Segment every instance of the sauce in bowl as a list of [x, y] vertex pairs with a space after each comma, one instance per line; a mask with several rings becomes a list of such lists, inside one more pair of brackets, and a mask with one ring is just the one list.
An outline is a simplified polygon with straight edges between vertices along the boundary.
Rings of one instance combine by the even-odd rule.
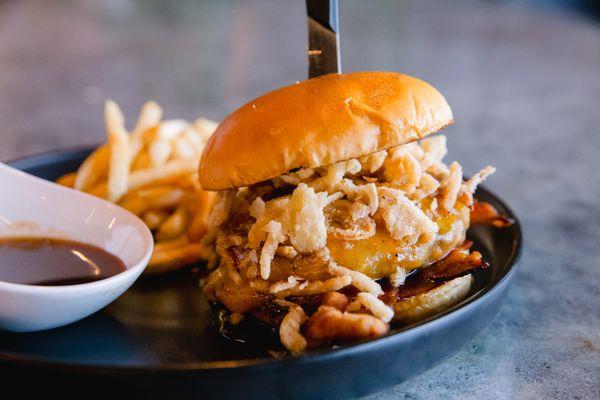
[[12, 237], [0, 239], [0, 281], [21, 284], [43, 286], [57, 286], [72, 285], [93, 282], [110, 277], [126, 270], [126, 266], [120, 258], [98, 247], [88, 244], [62, 239], [39, 237]]

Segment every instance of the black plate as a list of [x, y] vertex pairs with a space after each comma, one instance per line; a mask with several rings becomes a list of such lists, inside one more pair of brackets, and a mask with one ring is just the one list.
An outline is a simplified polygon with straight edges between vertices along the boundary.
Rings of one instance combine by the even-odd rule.
[[[142, 396], [175, 398], [181, 396], [276, 398], [333, 398], [363, 395], [400, 382], [429, 368], [458, 349], [492, 320], [501, 305], [513, 275], [521, 244], [521, 233], [518, 223], [507, 229], [476, 227], [469, 230], [469, 236], [492, 266], [483, 274], [478, 274], [471, 297], [444, 313], [410, 326], [398, 327], [385, 337], [329, 350], [314, 352], [301, 357], [274, 358], [267, 351], [279, 349], [276, 338], [267, 328], [246, 321], [245, 330], [232, 332], [229, 339], [220, 335], [212, 324], [214, 314], [198, 288], [197, 267], [157, 277], [144, 277], [116, 301], [103, 310], [77, 323], [45, 332], [18, 334], [0, 332], [0, 381], [5, 385], [27, 381], [32, 384], [18, 386], [20, 390], [42, 391], [45, 395], [54, 390], [75, 390], [81, 395], [113, 395], [124, 390]], [[43, 154], [12, 162], [13, 166], [53, 181], [62, 174], [75, 170], [90, 150], [84, 149]], [[505, 215], [515, 218], [514, 214], [493, 194], [480, 187], [477, 197], [494, 205]]]

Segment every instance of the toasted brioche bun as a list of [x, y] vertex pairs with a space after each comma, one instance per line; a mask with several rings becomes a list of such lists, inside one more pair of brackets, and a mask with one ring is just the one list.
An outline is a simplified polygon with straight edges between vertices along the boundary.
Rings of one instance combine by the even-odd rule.
[[275, 90], [251, 101], [224, 119], [210, 139], [204, 151], [200, 164], [199, 173], [200, 183], [205, 190], [222, 190], [245, 186], [277, 177], [293, 169], [304, 167], [317, 167], [365, 155], [414, 141], [440, 130], [453, 122], [452, 112], [444, 97], [434, 88], [427, 83], [416, 78], [393, 72], [358, 72], [346, 74], [331, 74]]
[[394, 305], [394, 320], [405, 322], [411, 322], [425, 318], [442, 311], [456, 304], [466, 298], [469, 292], [474, 279], [471, 274], [453, 279], [427, 292], [413, 296], [398, 302]]

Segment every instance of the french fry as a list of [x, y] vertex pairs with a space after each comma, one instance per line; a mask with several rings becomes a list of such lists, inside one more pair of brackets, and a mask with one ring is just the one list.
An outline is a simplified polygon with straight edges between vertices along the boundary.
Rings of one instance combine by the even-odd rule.
[[137, 190], [128, 195], [118, 204], [122, 207], [139, 216], [149, 210], [154, 210], [174, 207], [180, 204], [185, 198], [187, 194], [185, 190], [178, 188], [167, 186], [163, 186]]
[[151, 163], [150, 158], [147, 151], [143, 149], [139, 151], [138, 152], [135, 158], [132, 163], [131, 170], [133, 171], [143, 169], [147, 169], [151, 167]]
[[160, 245], [155, 246], [154, 252], [149, 262], [148, 267], [145, 271], [146, 274], [158, 274], [177, 269], [197, 262], [206, 257], [206, 252], [202, 245], [198, 243], [190, 243], [180, 246], [164, 249], [158, 246]]
[[64, 186], [68, 187], [73, 188], [75, 183], [76, 177], [76, 173], [69, 173], [60, 177], [56, 182], [61, 185]]
[[[174, 160], [167, 162], [164, 166], [133, 171], [129, 177], [129, 191], [134, 190], [159, 181], [163, 182], [173, 180], [186, 174], [194, 173], [197, 166], [195, 161], [185, 160]], [[88, 193], [92, 194], [98, 197], [106, 198], [107, 192], [107, 186], [106, 182], [102, 182], [90, 189]]]
[[142, 218], [146, 224], [155, 234], [155, 249], [146, 272], [151, 274], [169, 271], [213, 256], [200, 242], [207, 232], [206, 220], [215, 197], [215, 193], [203, 191], [199, 184], [196, 170], [202, 150], [217, 124], [201, 118], [191, 124], [183, 120], [161, 121], [163, 110], [159, 105], [151, 101], [145, 103], [142, 107], [135, 125], [130, 134], [126, 131], [123, 113], [115, 102], [109, 100], [105, 103], [104, 116], [108, 141], [90, 154], [75, 173], [65, 175], [59, 179], [58, 183], [107, 199], [122, 206]]
[[209, 120], [205, 118], [198, 118], [193, 124], [195, 129], [200, 135], [204, 140], [205, 143], [214, 132], [218, 125], [216, 122]]
[[155, 250], [158, 250], [158, 252], [166, 252], [166, 251], [181, 247], [190, 243], [186, 235], [182, 235], [176, 238], [166, 241], [159, 242], [155, 244]]
[[196, 130], [195, 126], [191, 126], [183, 132], [181, 136], [196, 149], [200, 151], [204, 148], [206, 141], [207, 141], [203, 134]]
[[159, 210], [151, 210], [144, 213], [143, 212], [142, 219], [147, 226], [150, 230], [154, 230], [158, 228], [169, 216], [167, 212]]
[[142, 187], [156, 181], [169, 180], [185, 174], [189, 174], [195, 172], [198, 164], [194, 161], [186, 160], [174, 160], [168, 162], [162, 166], [148, 169], [135, 171], [130, 175], [129, 186], [130, 190]]
[[136, 124], [130, 136], [130, 150], [132, 159], [135, 159], [138, 154], [141, 150], [144, 144], [144, 134], [151, 128], [156, 126], [160, 123], [163, 113], [162, 108], [156, 103], [152, 101], [147, 101], [142, 107]]
[[118, 204], [132, 213], [138, 216], [140, 216], [148, 210], [152, 208], [146, 204], [145, 199], [138, 195], [132, 195], [121, 201]]
[[175, 139], [172, 143], [172, 149], [175, 157], [181, 159], [193, 159], [197, 157], [198, 151], [195, 144], [190, 142], [187, 136], [181, 135]]
[[167, 162], [172, 152], [172, 147], [168, 140], [156, 140], [148, 146], [148, 154], [151, 165], [155, 167], [163, 165]]
[[97, 197], [106, 199], [107, 197], [107, 182], [102, 182], [85, 191], [88, 193]]
[[196, 174], [189, 174], [187, 175], [181, 175], [171, 180], [169, 184], [181, 188], [195, 192], [200, 189], [200, 185]]
[[106, 176], [109, 162], [109, 157], [110, 153], [107, 145], [102, 145], [93, 152], [81, 165], [78, 169], [73, 188], [83, 191], [91, 187], [104, 177]]
[[155, 133], [157, 140], [165, 140], [169, 141], [175, 138], [181, 134], [185, 128], [189, 127], [189, 123], [183, 120], [168, 120], [162, 122], [158, 128]]
[[210, 192], [202, 190], [198, 190], [197, 195], [196, 209], [194, 211], [194, 215], [188, 231], [188, 238], [192, 241], [200, 241], [207, 231], [207, 219], [216, 196], [216, 192]]
[[187, 229], [190, 219], [188, 212], [185, 207], [179, 206], [174, 213], [165, 220], [161, 225], [158, 230], [156, 234], [156, 240], [163, 241], [172, 239], [182, 235]]
[[116, 103], [109, 99], [105, 104], [105, 122], [108, 133], [108, 146], [110, 150], [109, 165], [109, 172], [107, 186], [107, 193], [106, 197], [109, 201], [116, 202], [121, 196], [127, 192], [129, 174], [131, 159], [129, 151], [129, 143], [128, 134], [124, 125], [124, 116]]

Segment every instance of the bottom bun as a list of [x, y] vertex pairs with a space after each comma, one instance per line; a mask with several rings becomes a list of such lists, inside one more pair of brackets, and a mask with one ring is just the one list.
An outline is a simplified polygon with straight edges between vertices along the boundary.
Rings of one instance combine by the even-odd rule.
[[468, 294], [474, 279], [471, 274], [469, 274], [449, 281], [425, 293], [423, 293], [398, 301], [394, 306], [394, 321], [411, 322], [425, 318], [444, 310], [456, 304], [465, 298]]

